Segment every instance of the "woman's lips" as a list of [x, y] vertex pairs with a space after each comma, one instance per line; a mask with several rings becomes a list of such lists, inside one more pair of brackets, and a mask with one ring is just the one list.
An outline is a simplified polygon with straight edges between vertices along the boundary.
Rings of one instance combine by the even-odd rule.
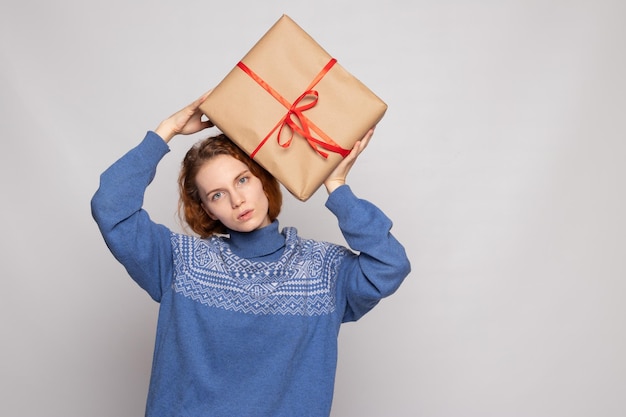
[[237, 218], [242, 221], [244, 220], [248, 220], [251, 216], [252, 217], [253, 210], [251, 209], [247, 210], [246, 210], [240, 214], [239, 214]]

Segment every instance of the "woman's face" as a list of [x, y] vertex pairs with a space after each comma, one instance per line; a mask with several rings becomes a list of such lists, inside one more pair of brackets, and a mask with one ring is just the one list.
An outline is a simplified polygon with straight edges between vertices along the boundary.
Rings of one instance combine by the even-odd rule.
[[195, 180], [204, 209], [213, 220], [218, 220], [229, 229], [240, 232], [249, 232], [266, 226], [271, 223], [268, 213], [269, 203], [267, 197], [264, 192], [261, 180], [253, 175], [246, 164], [229, 155], [217, 155], [206, 162], [199, 170]]

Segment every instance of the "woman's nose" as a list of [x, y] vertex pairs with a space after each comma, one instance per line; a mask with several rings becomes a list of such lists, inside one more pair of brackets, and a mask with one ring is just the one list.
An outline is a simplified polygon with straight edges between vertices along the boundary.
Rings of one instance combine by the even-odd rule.
[[232, 198], [231, 202], [234, 209], [242, 205], [244, 202], [245, 201], [243, 195], [240, 193], [233, 193], [231, 194]]

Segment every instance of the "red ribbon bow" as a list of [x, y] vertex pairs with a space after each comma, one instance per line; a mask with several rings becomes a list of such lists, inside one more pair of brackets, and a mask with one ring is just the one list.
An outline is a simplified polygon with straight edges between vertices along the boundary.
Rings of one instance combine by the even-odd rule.
[[[337, 144], [327, 135], [306, 117], [303, 112], [312, 108], [317, 104], [319, 97], [319, 93], [313, 88], [326, 74], [330, 69], [336, 63], [336, 59], [332, 58], [317, 75], [301, 95], [292, 103], [290, 103], [241, 61], [236, 65], [245, 72], [271, 95], [289, 110], [279, 121], [276, 125], [260, 143], [257, 147], [250, 155], [252, 159], [256, 154], [275, 131], [280, 127], [277, 138], [277, 142], [281, 147], [286, 148], [290, 146], [295, 132], [303, 137], [316, 152], [322, 157], [327, 158], [329, 154], [321, 150], [320, 148], [340, 154], [342, 157], [346, 157], [350, 152]], [[291, 134], [288, 140], [281, 143], [281, 133], [286, 126], [291, 130]], [[315, 132], [322, 140], [315, 138], [311, 131]], [[306, 99], [312, 97], [314, 98], [309, 102], [302, 104]]]

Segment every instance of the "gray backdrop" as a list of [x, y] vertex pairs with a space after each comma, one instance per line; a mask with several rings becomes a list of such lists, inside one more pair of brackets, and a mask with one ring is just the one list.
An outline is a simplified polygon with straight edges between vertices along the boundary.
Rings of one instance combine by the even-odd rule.
[[[2, 0], [0, 18], [0, 110], [2, 206], [0, 329], [0, 416], [140, 416], [143, 412], [151, 361], [157, 306], [131, 281], [109, 253], [90, 216], [89, 203], [101, 172], [163, 119], [216, 84], [283, 12], [291, 16], [350, 71], [388, 103], [389, 111], [348, 179], [357, 194], [377, 203], [394, 221], [394, 233], [406, 245], [414, 270], [399, 292], [357, 323], [343, 326], [333, 416], [525, 417], [626, 416], [626, 325], [625, 199], [626, 3], [620, 0], [522, 1], [335, 0], [297, 1], [32, 1]], [[198, 137], [176, 138], [147, 196], [145, 204], [155, 219], [176, 229], [176, 177], [181, 156]], [[281, 224], [297, 226], [304, 236], [343, 243], [334, 220], [324, 207], [324, 190], [304, 204], [287, 195]]]

